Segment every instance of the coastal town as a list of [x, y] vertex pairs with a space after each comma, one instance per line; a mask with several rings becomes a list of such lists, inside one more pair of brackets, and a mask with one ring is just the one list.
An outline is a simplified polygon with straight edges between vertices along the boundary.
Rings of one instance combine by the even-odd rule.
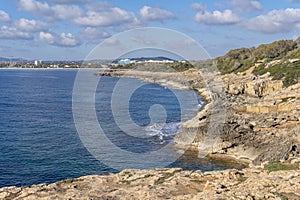
[[24, 60], [17, 58], [13, 59], [9, 58], [4, 58], [0, 59], [0, 69], [7, 68], [12, 69], [16, 68], [25, 69], [67, 69], [90, 68], [122, 68], [126, 66], [138, 64], [162, 64], [187, 63], [185, 60], [179, 61], [163, 57], [151, 57], [147, 58], [125, 58], [113, 60], [103, 60], [81, 61], [82, 60], [76, 61], [54, 61], [32, 60]]
[[42, 68], [47, 69], [56, 69], [67, 68], [65, 69], [72, 68], [80, 68], [82, 63], [81, 61], [44, 61], [40, 60], [26, 61], [22, 60], [24, 61], [17, 60], [19, 61], [0, 61], [0, 69], [6, 68], [13, 69], [15, 68], [26, 69]]

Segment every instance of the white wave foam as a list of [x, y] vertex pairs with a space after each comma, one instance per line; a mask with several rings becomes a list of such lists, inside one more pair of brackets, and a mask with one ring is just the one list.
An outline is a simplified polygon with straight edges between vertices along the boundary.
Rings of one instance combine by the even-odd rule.
[[170, 123], [165, 123], [167, 124], [161, 123], [155, 123], [151, 125], [145, 127], [146, 134], [149, 136], [158, 136], [160, 140], [164, 140], [164, 137], [168, 137], [173, 136], [179, 133], [180, 133], [181, 123], [179, 122], [172, 122]]

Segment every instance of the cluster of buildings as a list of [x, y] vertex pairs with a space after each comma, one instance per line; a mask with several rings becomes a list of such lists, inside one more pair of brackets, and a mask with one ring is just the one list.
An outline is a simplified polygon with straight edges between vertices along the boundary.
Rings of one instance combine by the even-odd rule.
[[25, 61], [19, 62], [13, 61], [15, 62], [10, 61], [0, 62], [0, 68], [43, 68], [48, 69], [67, 68], [80, 68], [82, 62], [80, 61], [50, 61], [44, 62], [41, 60], [35, 60], [33, 61]]
[[[137, 64], [146, 63], [163, 63], [161, 64], [168, 63], [172, 63], [179, 62], [174, 60], [168, 59], [150, 59], [152, 58], [146, 59], [134, 59], [124, 58], [126, 59], [121, 59], [116, 63], [119, 65]], [[187, 61], [178, 61], [184, 63]]]

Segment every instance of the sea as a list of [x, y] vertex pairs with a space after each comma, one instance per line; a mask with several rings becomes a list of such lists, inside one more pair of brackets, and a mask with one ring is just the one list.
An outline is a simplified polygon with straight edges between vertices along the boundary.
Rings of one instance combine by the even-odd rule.
[[[2, 69], [0, 73], [0, 187], [11, 186], [24, 186], [43, 183], [51, 183], [68, 178], [74, 178], [86, 175], [117, 173], [122, 169], [115, 169], [94, 156], [83, 143], [77, 131], [72, 110], [72, 101], [74, 86], [78, 70], [23, 70], [19, 69], [7, 70]], [[192, 118], [205, 104], [202, 98], [195, 91], [179, 90], [170, 89], [166, 86], [152, 83], [146, 83], [136, 79], [105, 77], [95, 77], [91, 71], [91, 79], [100, 78], [94, 97], [95, 109], [99, 124], [112, 143], [124, 151], [128, 151], [136, 153], [143, 153], [156, 150], [172, 142], [175, 135], [180, 133], [180, 129], [182, 122]], [[140, 127], [139, 134], [146, 136], [137, 138], [130, 136], [119, 127], [115, 120], [118, 110], [113, 112], [112, 104], [113, 92], [121, 80], [123, 84], [123, 92], [131, 85], [142, 85], [130, 95], [128, 103], [129, 114], [131, 121]], [[189, 170], [200, 170], [204, 171], [221, 170], [229, 168], [241, 168], [239, 164], [223, 162], [199, 157], [195, 153], [189, 152], [182, 154], [182, 150], [174, 149], [174, 154], [179, 155], [177, 160], [164, 167], [178, 167]], [[166, 118], [163, 122], [151, 120], [151, 109], [154, 104], [164, 108]], [[107, 156], [115, 158], [114, 152], [110, 152]], [[86, 101], [83, 95], [82, 101]], [[123, 160], [119, 162], [127, 162]]]

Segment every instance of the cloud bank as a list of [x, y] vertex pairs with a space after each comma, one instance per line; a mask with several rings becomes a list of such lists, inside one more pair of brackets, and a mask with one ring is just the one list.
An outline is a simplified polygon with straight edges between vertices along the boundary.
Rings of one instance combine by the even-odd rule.
[[195, 14], [195, 21], [199, 23], [203, 23], [209, 25], [226, 25], [235, 24], [241, 21], [241, 19], [235, 14], [230, 10], [226, 10], [222, 12], [217, 10], [212, 12], [206, 11], [201, 11]]
[[74, 47], [80, 45], [80, 41], [79, 41], [70, 33], [62, 33], [59, 35], [53, 33], [47, 32], [40, 32], [39, 36], [40, 40], [44, 41], [49, 44], [52, 45], [56, 46], [69, 47]]
[[275, 33], [288, 32], [296, 29], [300, 29], [300, 9], [292, 8], [288, 8], [284, 10], [273, 10], [264, 15], [260, 15], [251, 19], [245, 21], [245, 27], [251, 30], [270, 34]]
[[142, 18], [142, 20], [147, 21], [158, 21], [162, 22], [169, 19], [174, 19], [175, 17], [175, 15], [171, 12], [170, 11], [159, 8], [156, 8], [148, 6], [143, 6], [145, 7], [141, 8], [139, 12]]

